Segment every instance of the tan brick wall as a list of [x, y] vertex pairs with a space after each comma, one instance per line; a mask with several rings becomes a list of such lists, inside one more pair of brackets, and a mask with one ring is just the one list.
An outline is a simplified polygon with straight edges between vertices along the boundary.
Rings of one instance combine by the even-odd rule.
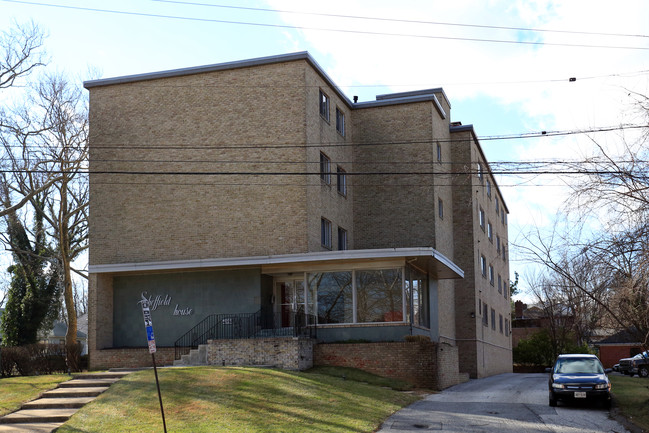
[[[90, 157], [91, 171], [90, 264], [100, 264], [307, 252], [305, 176], [203, 175], [184, 175], [102, 174], [101, 171], [220, 173], [232, 172], [255, 173], [304, 172], [307, 155], [303, 146], [306, 134], [304, 73], [306, 61], [287, 63], [90, 88], [91, 123]], [[288, 144], [290, 147], [268, 148], [269, 145]], [[313, 104], [317, 111], [317, 97]]]
[[[331, 160], [331, 181], [328, 185], [318, 176], [310, 176], [307, 181], [307, 227], [309, 251], [324, 251], [321, 242], [321, 218], [325, 218], [332, 222], [332, 250], [338, 250], [337, 235], [338, 227], [345, 229], [348, 234], [348, 249], [354, 249], [354, 222], [353, 218], [354, 200], [354, 176], [347, 175], [347, 196], [339, 194], [336, 172], [339, 166], [349, 173], [354, 172], [352, 138], [353, 131], [351, 110], [313, 69], [308, 68], [305, 74], [307, 102], [306, 107], [306, 133], [308, 169], [318, 174], [321, 151]], [[320, 89], [330, 98], [329, 117], [328, 123], [319, 113], [319, 93]], [[336, 111], [337, 107], [345, 114], [345, 136], [341, 135], [336, 129]]]
[[429, 342], [386, 342], [384, 343], [338, 344], [317, 344], [314, 349], [314, 365], [326, 365], [357, 368], [385, 377], [400, 379], [422, 388], [441, 389], [460, 383], [457, 371], [457, 348], [444, 344], [439, 346], [435, 343]]
[[402, 174], [356, 176], [354, 212], [355, 244], [357, 248], [382, 248], [424, 246], [433, 246], [435, 242], [435, 218], [436, 200], [434, 196], [434, 179], [432, 175], [414, 174], [410, 175], [402, 173], [430, 172], [435, 153], [432, 134], [432, 102], [422, 102], [362, 109], [354, 111], [354, 142], [361, 144], [354, 148], [355, 169], [359, 172], [393, 172]]
[[261, 338], [263, 339], [209, 340], [208, 344], [207, 355], [209, 365], [242, 366], [272, 366], [289, 370], [305, 370], [313, 366], [313, 354], [314, 340], [299, 338]]
[[[481, 377], [502, 372], [510, 372], [512, 367], [511, 335], [506, 335], [505, 319], [510, 319], [510, 302], [508, 294], [509, 272], [508, 262], [502, 258], [502, 244], [508, 245], [507, 226], [501, 223], [500, 217], [495, 214], [495, 199], [499, 201], [500, 211], [504, 211], [502, 198], [494, 180], [491, 176], [485, 161], [469, 131], [452, 133], [454, 169], [464, 174], [453, 176], [455, 261], [465, 271], [465, 279], [456, 280], [456, 294], [455, 303], [457, 336], [460, 349], [461, 371], [469, 373], [473, 377]], [[484, 179], [481, 183], [476, 173], [476, 167], [478, 160], [482, 163], [484, 170]], [[487, 275], [483, 277], [480, 265], [480, 258], [483, 254], [487, 263]], [[482, 326], [483, 311], [480, 307], [486, 303], [488, 307], [487, 315], [488, 326]], [[480, 208], [485, 212], [485, 228], [480, 228], [479, 217]], [[490, 284], [488, 272], [489, 264], [494, 268], [494, 285]], [[488, 240], [487, 225], [490, 221], [493, 228], [493, 241]], [[491, 197], [487, 196], [486, 185], [487, 178], [491, 183]], [[496, 236], [501, 237], [501, 253], [498, 254]], [[491, 308], [495, 309], [495, 330], [492, 326]], [[498, 274], [502, 280], [501, 293], [498, 292]], [[503, 332], [500, 331], [500, 315], [503, 319]]]
[[[91, 364], [89, 368], [92, 370], [104, 370], [114, 368], [138, 368], [153, 367], [152, 357], [147, 348], [124, 348], [122, 349], [107, 349], [97, 350], [91, 353]], [[174, 360], [174, 348], [157, 348], [155, 355], [155, 359], [157, 367], [172, 365]]]

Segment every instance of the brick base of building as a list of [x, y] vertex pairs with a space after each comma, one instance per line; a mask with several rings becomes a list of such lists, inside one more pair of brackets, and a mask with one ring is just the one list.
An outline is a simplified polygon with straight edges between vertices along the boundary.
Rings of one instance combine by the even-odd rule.
[[358, 368], [380, 376], [400, 379], [412, 384], [417, 387], [439, 390], [460, 383], [458, 352], [457, 347], [445, 344], [439, 344], [431, 342], [382, 342], [375, 343], [341, 344], [337, 343], [325, 344], [319, 344], [314, 347], [314, 365], [318, 366], [323, 365]]
[[[147, 346], [140, 348], [104, 349], [91, 351], [89, 355], [89, 370], [104, 370], [114, 368], [137, 368], [152, 367], [152, 357]], [[158, 348], [155, 354], [156, 366], [162, 366], [172, 365], [174, 360], [174, 348], [162, 347], [164, 348]]]
[[247, 366], [262, 365], [271, 366], [288, 370], [305, 370], [313, 367], [313, 354], [314, 340], [302, 338], [262, 338], [264, 339], [236, 340], [208, 340], [207, 361], [209, 365], [222, 365]]

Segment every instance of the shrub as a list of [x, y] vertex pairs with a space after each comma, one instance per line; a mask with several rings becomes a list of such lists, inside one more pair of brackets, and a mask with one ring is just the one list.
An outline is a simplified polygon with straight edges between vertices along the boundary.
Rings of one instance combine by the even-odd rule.
[[[64, 345], [36, 343], [31, 345], [16, 347], [4, 347], [1, 349], [0, 372], [3, 377], [9, 377], [17, 374], [23, 376], [42, 374], [63, 373], [68, 372], [68, 367], [66, 363], [66, 349]], [[80, 365], [80, 348], [72, 349], [72, 354], [76, 356], [76, 365]]]

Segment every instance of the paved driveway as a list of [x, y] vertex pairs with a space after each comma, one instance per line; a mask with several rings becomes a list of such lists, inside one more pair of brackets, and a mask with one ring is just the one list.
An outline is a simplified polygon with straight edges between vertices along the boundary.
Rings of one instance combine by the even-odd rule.
[[627, 431], [622, 425], [609, 418], [609, 412], [601, 407], [585, 406], [561, 406], [554, 408], [548, 406], [547, 381], [547, 374], [517, 374], [509, 373], [471, 381], [450, 388], [438, 394], [432, 395], [401, 410], [385, 421], [379, 433], [441, 431], [447, 432], [498, 433], [558, 432], [573, 433], [608, 432], [622, 433]]

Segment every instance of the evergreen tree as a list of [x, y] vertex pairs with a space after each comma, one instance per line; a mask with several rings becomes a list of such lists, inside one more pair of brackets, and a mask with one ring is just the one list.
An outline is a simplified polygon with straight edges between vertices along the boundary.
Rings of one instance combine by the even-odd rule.
[[0, 326], [3, 335], [2, 346], [19, 346], [38, 342], [38, 330], [50, 328], [57, 317], [60, 307], [60, 287], [57, 266], [51, 266], [47, 259], [52, 256], [52, 251], [45, 243], [45, 233], [43, 227], [43, 218], [37, 214], [34, 218], [34, 241], [32, 242], [26, 229], [16, 214], [12, 213], [6, 218], [9, 243], [11, 247], [15, 263], [8, 268], [11, 278], [5, 310]]

